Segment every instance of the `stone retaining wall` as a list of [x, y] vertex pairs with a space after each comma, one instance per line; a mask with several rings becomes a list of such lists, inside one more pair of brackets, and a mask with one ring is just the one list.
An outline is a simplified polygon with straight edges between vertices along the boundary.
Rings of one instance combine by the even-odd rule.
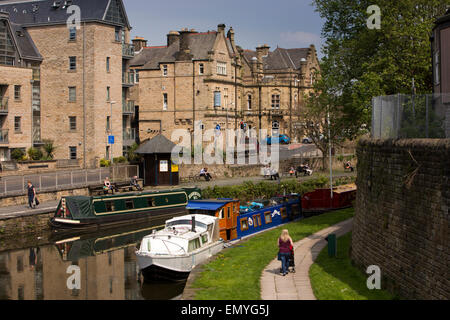
[[376, 265], [381, 268], [382, 278], [382, 287], [404, 299], [450, 299], [450, 243], [449, 234], [450, 178], [450, 140], [375, 140], [365, 139], [360, 141], [357, 150], [358, 162], [357, 195], [352, 244], [352, 260], [365, 270], [369, 265]]

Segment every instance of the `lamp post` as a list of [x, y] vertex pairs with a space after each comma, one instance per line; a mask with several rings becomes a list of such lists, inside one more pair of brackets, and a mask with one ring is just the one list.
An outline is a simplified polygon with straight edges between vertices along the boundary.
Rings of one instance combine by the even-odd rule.
[[[113, 135], [112, 126], [113, 107], [114, 104], [116, 104], [116, 101], [110, 101], [110, 116], [109, 131], [109, 135], [111, 136]], [[110, 160], [112, 165], [114, 163], [113, 158], [113, 151], [112, 153], [113, 144], [111, 144], [110, 147]], [[109, 142], [109, 137], [108, 139], [108, 144]]]

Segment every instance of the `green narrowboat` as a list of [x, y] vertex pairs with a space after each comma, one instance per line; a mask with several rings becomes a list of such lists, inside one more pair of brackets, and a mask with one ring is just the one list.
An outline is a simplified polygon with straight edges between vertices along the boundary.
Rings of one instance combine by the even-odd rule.
[[197, 188], [184, 188], [178, 189], [160, 191], [127, 193], [94, 197], [82, 196], [73, 196], [63, 197], [58, 206], [55, 214], [50, 220], [51, 227], [55, 230], [89, 230], [89, 231], [120, 226], [126, 223], [137, 223], [150, 221], [163, 218], [169, 219], [175, 216], [185, 214], [188, 201], [201, 198], [201, 191]]

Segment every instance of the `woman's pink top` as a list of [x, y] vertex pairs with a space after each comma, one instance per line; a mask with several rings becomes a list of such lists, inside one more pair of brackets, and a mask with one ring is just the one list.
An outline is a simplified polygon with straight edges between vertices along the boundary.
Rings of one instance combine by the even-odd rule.
[[279, 249], [280, 253], [290, 253], [291, 251], [291, 242], [289, 240], [285, 242], [284, 243], [280, 237], [279, 239]]

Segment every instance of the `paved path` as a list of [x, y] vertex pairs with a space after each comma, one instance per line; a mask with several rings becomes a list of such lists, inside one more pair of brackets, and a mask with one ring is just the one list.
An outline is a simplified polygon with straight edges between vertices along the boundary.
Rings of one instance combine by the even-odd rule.
[[321, 251], [326, 247], [327, 243], [325, 239], [329, 234], [334, 233], [339, 237], [351, 231], [353, 218], [323, 230], [299, 241], [294, 244], [295, 256], [296, 273], [290, 273], [284, 277], [280, 273], [281, 262], [276, 259], [271, 262], [263, 271], [261, 281], [261, 296], [263, 300], [316, 300], [311, 285], [309, 275], [309, 269]]

